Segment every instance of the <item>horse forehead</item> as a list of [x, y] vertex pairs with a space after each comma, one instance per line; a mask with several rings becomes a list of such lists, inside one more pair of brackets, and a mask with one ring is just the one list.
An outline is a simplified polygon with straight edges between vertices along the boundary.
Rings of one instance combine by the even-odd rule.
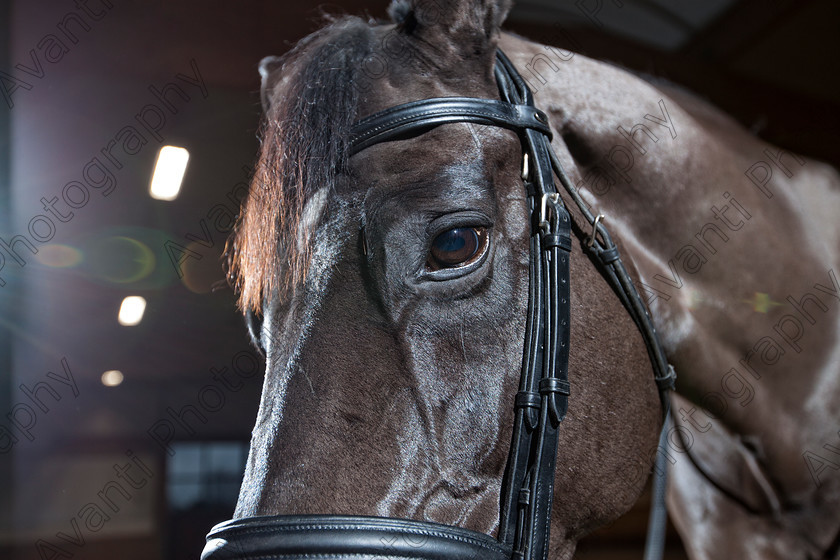
[[[438, 71], [430, 71], [426, 68], [419, 68], [408, 61], [401, 63], [387, 65], [381, 76], [368, 76], [369, 81], [365, 96], [359, 107], [358, 117], [364, 117], [398, 105], [423, 99], [449, 97], [472, 97], [492, 99], [498, 99], [498, 89], [491, 72], [487, 74], [488, 79], [482, 79], [474, 73], [475, 69], [469, 66], [469, 62], [460, 61], [468, 66], [459, 68], [457, 72], [442, 74]], [[393, 56], [391, 52], [379, 50], [373, 57], [388, 60]], [[452, 65], [458, 64], [453, 60]], [[414, 46], [407, 49], [413, 50]]]

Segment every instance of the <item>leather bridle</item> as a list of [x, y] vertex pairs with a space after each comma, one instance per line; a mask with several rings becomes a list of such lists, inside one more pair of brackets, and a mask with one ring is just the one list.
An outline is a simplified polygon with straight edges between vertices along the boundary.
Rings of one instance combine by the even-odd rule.
[[[550, 145], [552, 135], [546, 114], [535, 107], [532, 92], [502, 51], [497, 51], [495, 74], [502, 100], [454, 97], [428, 99], [395, 106], [357, 121], [351, 132], [350, 155], [375, 144], [418, 134], [442, 124], [468, 122], [502, 127], [517, 132], [523, 146], [523, 178], [528, 197], [531, 229], [528, 313], [520, 385], [513, 404], [515, 416], [510, 453], [502, 488], [500, 522], [497, 539], [466, 529], [434, 523], [377, 517], [323, 515], [257, 517], [235, 520], [218, 525], [209, 533], [202, 560], [274, 558], [409, 558], [435, 560], [546, 560], [548, 552], [559, 426], [566, 413], [570, 387], [568, 375], [570, 313], [569, 290], [569, 256], [572, 246], [571, 219], [552, 178], [554, 174], [593, 230], [585, 245], [643, 334], [666, 416], [668, 411], [668, 391], [674, 387], [674, 370], [667, 362], [646, 309], [619, 256], [618, 251], [599, 218], [591, 214], [561, 166]], [[644, 557], [648, 560], [661, 557], [664, 521], [664, 475], [655, 478], [654, 501], [657, 507], [652, 511], [648, 542], [660, 540]], [[657, 465], [657, 472], [664, 473], [663, 465]]]

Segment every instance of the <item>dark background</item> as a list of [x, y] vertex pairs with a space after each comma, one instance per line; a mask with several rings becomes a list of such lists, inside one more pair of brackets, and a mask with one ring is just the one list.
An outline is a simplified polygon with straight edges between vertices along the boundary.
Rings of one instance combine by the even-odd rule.
[[[39, 559], [38, 541], [49, 558], [197, 558], [207, 528], [231, 515], [260, 391], [260, 374], [248, 374], [255, 359], [220, 266], [225, 236], [217, 216], [237, 211], [228, 194], [246, 180], [255, 155], [259, 107], [257, 63], [266, 54], [280, 54], [319, 25], [321, 10], [384, 17], [387, 2], [342, 1], [318, 6], [268, 1], [219, 2], [190, 0], [178, 2], [22, 0], [0, 3], [0, 82], [6, 94], [0, 102], [0, 238], [10, 244], [43, 209], [41, 198], [60, 197], [66, 183], [83, 180], [85, 166], [122, 133], [149, 104], [163, 105], [148, 88], [177, 84], [189, 99], [171, 95], [159, 141], [150, 136], [130, 155], [122, 154], [112, 193], [90, 188], [90, 200], [65, 222], [55, 221], [55, 235], [34, 254], [19, 243], [14, 246], [24, 265], [4, 253], [0, 292], [0, 425], [19, 439], [0, 443], [0, 557]], [[840, 7], [833, 1], [530, 0], [516, 4], [506, 27], [536, 40], [561, 39], [560, 46], [680, 83], [711, 100], [766, 140], [838, 165]], [[580, 558], [640, 558], [646, 511], [642, 506], [582, 547]], [[187, 147], [192, 155], [180, 197], [169, 203], [150, 199], [146, 192], [158, 148], [165, 143]], [[122, 328], [115, 319], [119, 304], [126, 295], [143, 295], [149, 304], [139, 326]], [[126, 379], [117, 387], [103, 387], [99, 377], [108, 369], [121, 369]], [[193, 76], [197, 66], [207, 89], [206, 93], [175, 76]], [[149, 435], [151, 429], [161, 440], [167, 427], [173, 430], [169, 452]], [[54, 378], [65, 375], [63, 363], [72, 373], [77, 394]], [[25, 395], [39, 383], [50, 383], [36, 393], [46, 411]], [[11, 424], [29, 419], [31, 441]], [[116, 468], [132, 468], [133, 485], [118, 477]], [[129, 496], [116, 494], [109, 483], [122, 480]], [[193, 251], [178, 269], [172, 259]], [[684, 558], [674, 537], [673, 558]], [[109, 510], [100, 493], [118, 507]], [[23, 403], [36, 414], [28, 419]], [[74, 41], [59, 29], [71, 29]]]

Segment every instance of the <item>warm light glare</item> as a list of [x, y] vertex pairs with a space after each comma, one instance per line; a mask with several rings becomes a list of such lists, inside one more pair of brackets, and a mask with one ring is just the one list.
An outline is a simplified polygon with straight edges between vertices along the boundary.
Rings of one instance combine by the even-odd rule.
[[150, 187], [150, 194], [153, 198], [161, 200], [174, 200], [178, 195], [189, 158], [189, 152], [184, 148], [172, 146], [163, 146], [159, 152]]
[[110, 387], [114, 387], [120, 385], [123, 381], [124, 377], [122, 373], [118, 370], [110, 370], [103, 373], [101, 377], [101, 381], [104, 386]]
[[140, 296], [129, 296], [123, 300], [119, 311], [118, 318], [119, 323], [124, 326], [134, 326], [141, 322], [146, 306], [146, 302], [144, 298]]

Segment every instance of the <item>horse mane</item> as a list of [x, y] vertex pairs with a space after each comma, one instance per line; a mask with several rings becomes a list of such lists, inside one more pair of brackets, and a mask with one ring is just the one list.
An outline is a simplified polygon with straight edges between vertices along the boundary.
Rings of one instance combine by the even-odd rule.
[[333, 189], [338, 174], [346, 169], [349, 132], [356, 115], [360, 94], [361, 69], [374, 44], [372, 26], [360, 18], [347, 16], [332, 20], [331, 24], [304, 39], [277, 61], [272, 72], [280, 73], [280, 78], [264, 81], [263, 99], [271, 101], [265, 110], [259, 133], [261, 147], [248, 195], [227, 246], [228, 278], [239, 293], [239, 307], [244, 310], [260, 311], [263, 297], [275, 293], [284, 295], [293, 287], [304, 281], [312, 243], [298, 241], [301, 220], [306, 202], [313, 193], [324, 187]]

